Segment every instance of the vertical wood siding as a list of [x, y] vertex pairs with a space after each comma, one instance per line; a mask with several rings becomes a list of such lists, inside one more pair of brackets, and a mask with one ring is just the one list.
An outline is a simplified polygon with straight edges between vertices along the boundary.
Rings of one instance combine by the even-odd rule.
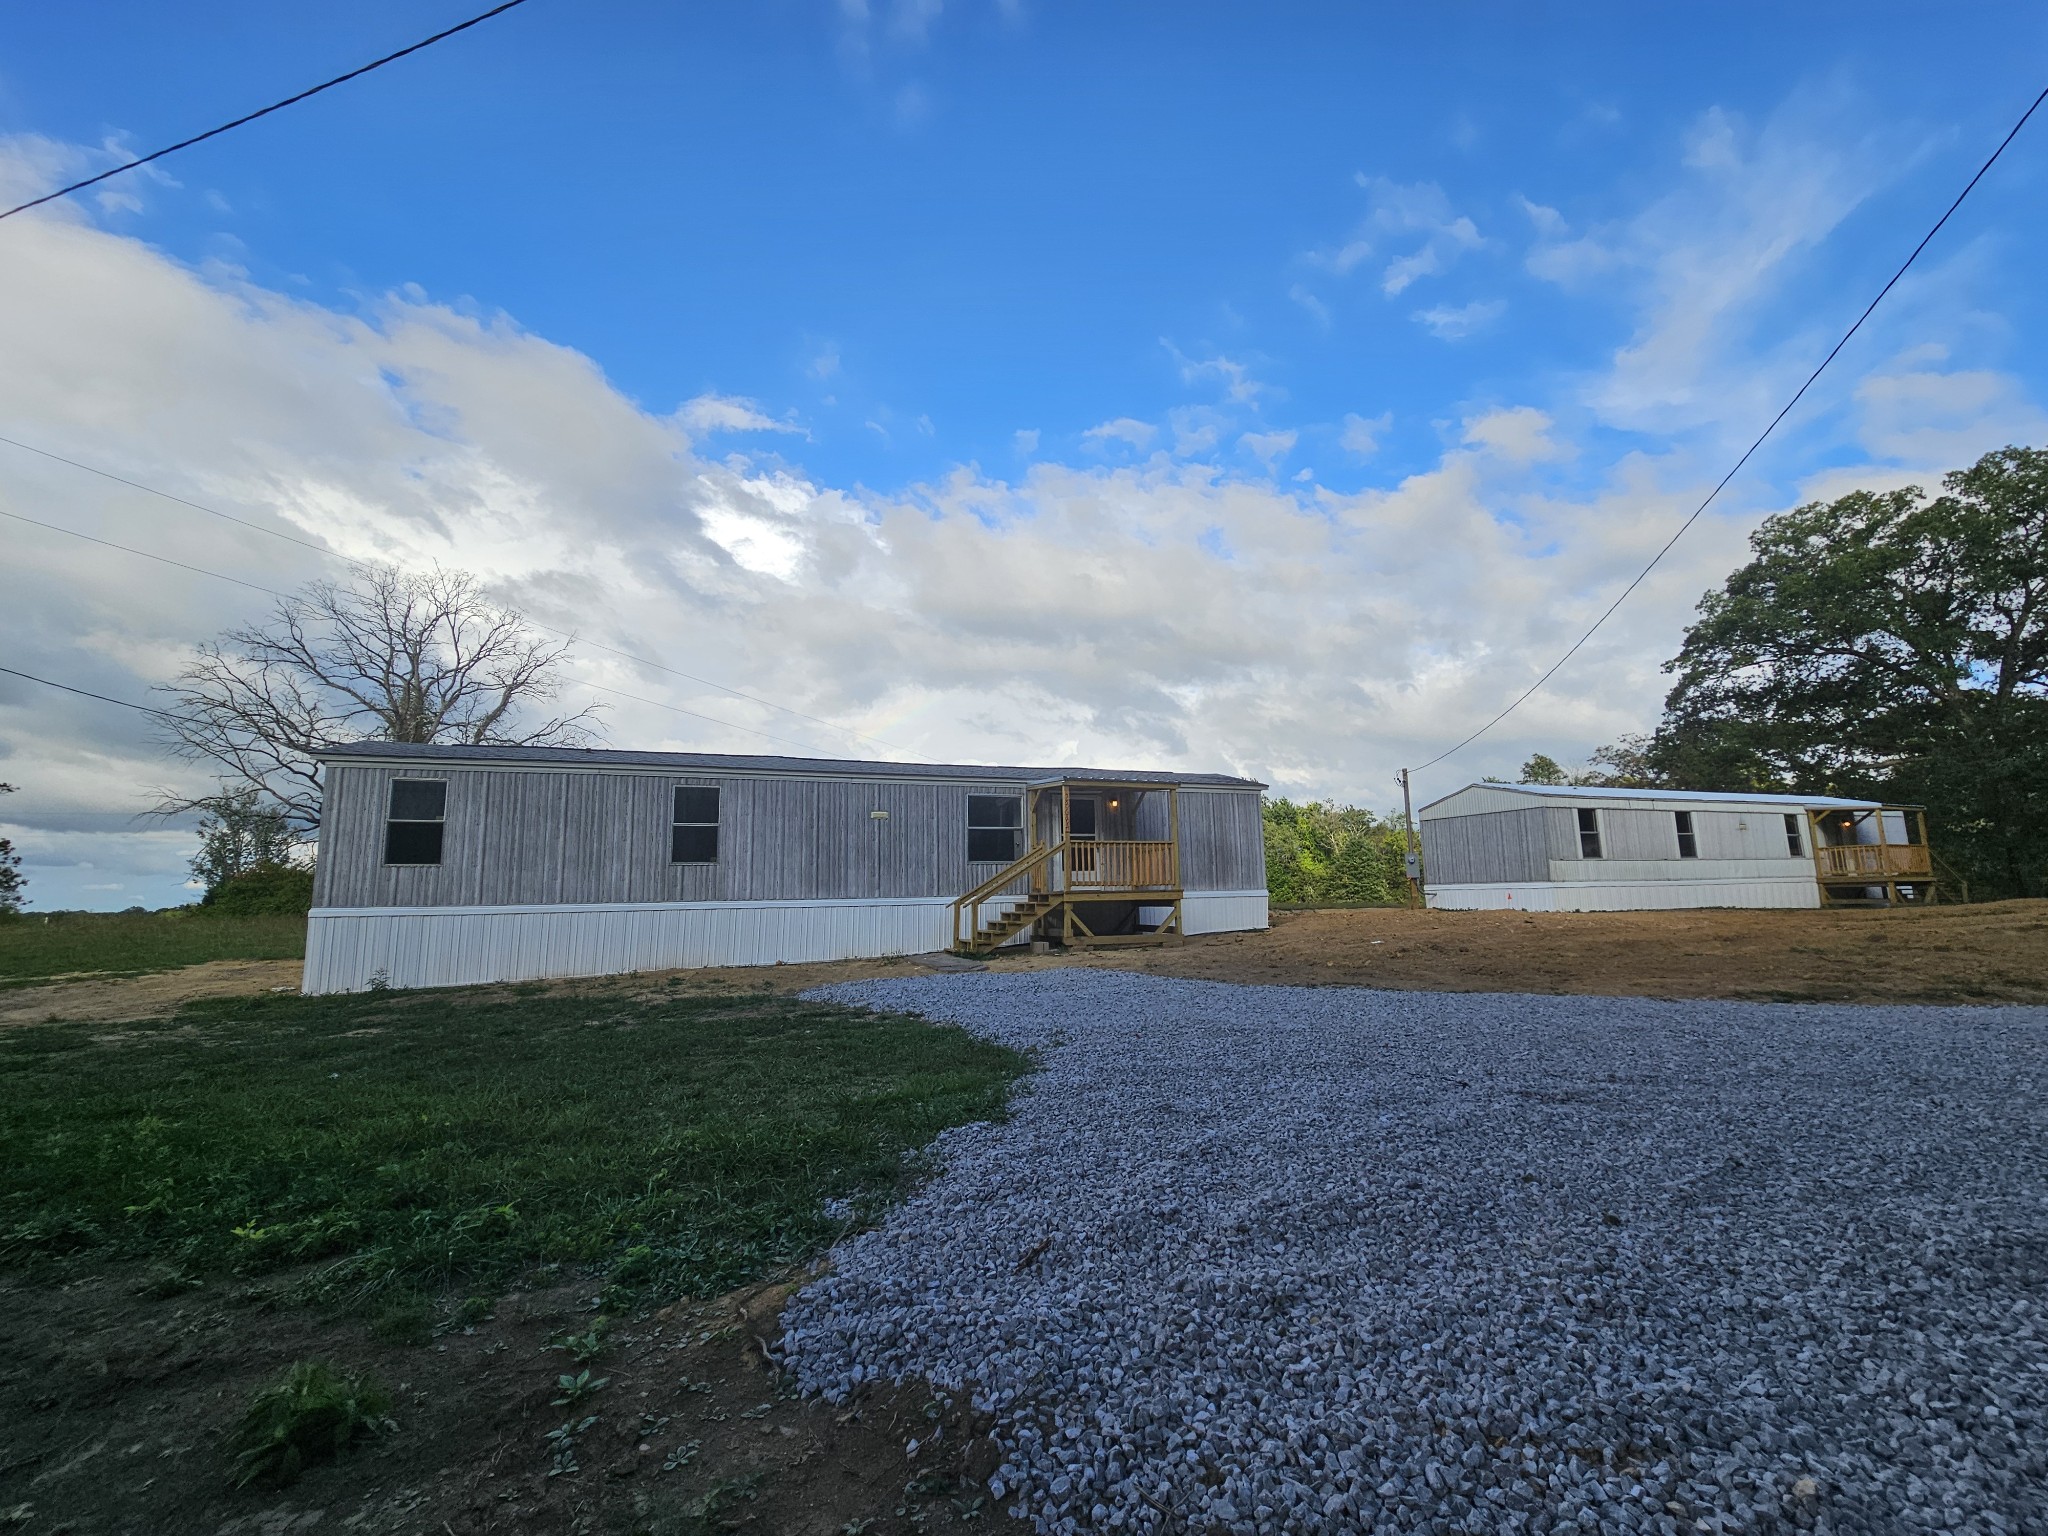
[[[336, 764], [327, 770], [315, 898], [320, 908], [493, 906], [714, 901], [871, 900], [957, 895], [1001, 867], [967, 861], [967, 801], [969, 794], [1025, 794], [1023, 784], [837, 780], [821, 777], [751, 778], [611, 772]], [[1180, 791], [1184, 884], [1191, 889], [1252, 890], [1264, 887], [1263, 837], [1256, 791]], [[390, 782], [395, 777], [445, 779], [448, 784], [442, 865], [419, 868], [386, 866], [383, 851]], [[719, 860], [706, 866], [670, 862], [672, 795], [677, 784], [720, 789]], [[1105, 812], [1105, 835], [1136, 835], [1154, 819], [1164, 828], [1164, 795], [1127, 798], [1117, 813]]]
[[1428, 819], [1420, 823], [1426, 879], [1430, 884], [1541, 880], [1549, 878], [1552, 847], [1547, 807], [1530, 808]]

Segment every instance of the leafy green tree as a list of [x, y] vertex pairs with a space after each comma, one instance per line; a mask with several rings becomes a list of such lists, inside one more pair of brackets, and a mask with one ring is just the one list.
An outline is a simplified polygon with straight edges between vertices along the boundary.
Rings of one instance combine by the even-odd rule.
[[1295, 803], [1283, 797], [1263, 802], [1269, 897], [1277, 905], [1400, 905], [1407, 890], [1403, 870], [1403, 835], [1399, 822], [1378, 818], [1370, 810], [1327, 802]]
[[1531, 756], [1522, 766], [1518, 782], [1525, 785], [1562, 786], [1572, 782], [1571, 778], [1558, 762], [1546, 754], [1538, 753]]
[[1703, 599], [1678, 656], [1666, 667], [1678, 677], [1645, 758], [1660, 780], [1695, 788], [1838, 792], [1927, 804], [1938, 850], [1979, 888], [2007, 895], [2040, 895], [2048, 862], [2048, 450], [2007, 447], [1944, 479], [1944, 494], [1930, 499], [1918, 488], [1849, 494], [1770, 518], [1750, 539], [1754, 558]]
[[301, 844], [287, 809], [267, 800], [256, 787], [228, 789], [198, 802], [205, 812], [200, 825], [201, 847], [191, 862], [192, 874], [205, 887], [207, 904], [213, 903], [224, 889], [241, 878], [261, 869], [291, 866]]
[[[24, 890], [27, 880], [20, 872], [21, 860], [9, 839], [0, 836], [0, 920], [18, 915], [26, 901]], [[0, 794], [15, 793], [15, 786], [0, 782]]]

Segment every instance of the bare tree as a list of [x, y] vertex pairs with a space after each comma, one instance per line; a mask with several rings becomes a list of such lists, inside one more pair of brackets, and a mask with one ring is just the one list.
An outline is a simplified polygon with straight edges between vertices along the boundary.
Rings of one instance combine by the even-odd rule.
[[[538, 638], [523, 618], [486, 600], [474, 576], [440, 569], [418, 574], [375, 566], [346, 584], [319, 582], [280, 602], [267, 620], [201, 645], [193, 662], [165, 689], [167, 730], [176, 755], [217, 768], [227, 793], [254, 787], [278, 807], [295, 827], [310, 828], [319, 821], [320, 777], [315, 751], [359, 739], [423, 743], [583, 745], [595, 735], [594, 705], [569, 715], [546, 713], [560, 689], [560, 663], [570, 647]], [[166, 794], [157, 808], [164, 813], [210, 807], [219, 795], [183, 799]]]

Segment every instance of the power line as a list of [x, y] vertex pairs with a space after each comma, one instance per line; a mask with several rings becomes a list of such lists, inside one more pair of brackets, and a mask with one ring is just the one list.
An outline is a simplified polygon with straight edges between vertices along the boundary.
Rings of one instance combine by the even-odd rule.
[[[327, 547], [255, 521], [211, 507], [95, 466], [0, 434], [0, 443], [19, 449], [296, 546], [362, 571], [367, 564]], [[841, 724], [638, 655], [528, 618], [537, 629], [724, 693], [793, 716], [895, 752], [908, 752], [901, 746]]]
[[[289, 600], [289, 595], [272, 588], [180, 561], [132, 546], [86, 534], [0, 508], [1, 516], [192, 573], [227, 582], [283, 600]], [[798, 749], [807, 754], [816, 754], [814, 745], [735, 723], [582, 679], [580, 684], [589, 689], [646, 704], [726, 729], [737, 731]]]
[[0, 673], [13, 676], [79, 696], [115, 705], [159, 718], [169, 718], [166, 712], [54, 681], [8, 667], [0, 666]]
[[223, 134], [357, 78], [478, 25], [522, 4], [526, 0], [506, 0], [493, 8], [410, 45], [277, 102], [103, 172], [58, 189], [0, 213], [1, 220], [61, 198]]
[[2048, 101], [2048, 88], [2044, 88], [2026, 109], [2002, 141], [1888, 281], [1771, 422], [1645, 566], [1591, 625], [1545, 672], [1493, 718], [1453, 746], [1412, 770], [1421, 771], [1445, 760], [1497, 726], [1538, 690], [1578, 652], [1649, 575], [1764, 443], [1857, 332], [1984, 177], [2044, 101]]

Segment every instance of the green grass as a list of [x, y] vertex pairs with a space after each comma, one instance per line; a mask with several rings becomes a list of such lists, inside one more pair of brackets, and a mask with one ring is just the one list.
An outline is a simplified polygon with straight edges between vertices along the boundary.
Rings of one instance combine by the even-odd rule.
[[187, 908], [161, 912], [28, 914], [0, 921], [0, 988], [36, 983], [56, 976], [82, 973], [139, 974], [221, 959], [283, 959], [304, 957], [305, 916], [221, 917]]
[[912, 1153], [949, 1125], [999, 1115], [1025, 1059], [949, 1026], [773, 997], [645, 999], [530, 987], [504, 992], [383, 993], [315, 998], [281, 996], [191, 1004], [174, 1018], [119, 1026], [46, 1024], [0, 1032], [0, 1264], [53, 1278], [102, 1261], [153, 1261], [167, 1278], [305, 1267], [292, 1282], [304, 1298], [353, 1308], [416, 1308], [426, 1296], [493, 1294], [536, 1264], [588, 1265], [609, 1276], [617, 1297], [718, 1292], [814, 1252], [845, 1228], [822, 1209], [828, 1199], [873, 1211], [912, 1174]]

